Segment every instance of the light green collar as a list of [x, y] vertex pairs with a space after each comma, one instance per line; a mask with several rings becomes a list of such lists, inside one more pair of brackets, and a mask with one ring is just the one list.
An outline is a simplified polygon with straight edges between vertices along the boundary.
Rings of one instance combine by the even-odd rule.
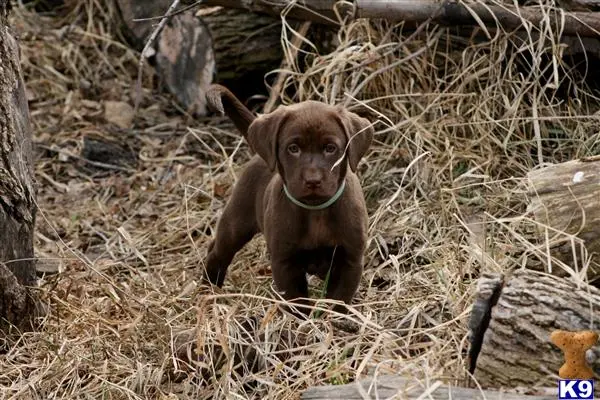
[[289, 200], [296, 205], [302, 208], [309, 210], [321, 210], [326, 208], [330, 206], [340, 198], [345, 188], [346, 182], [344, 179], [336, 193], [327, 201], [321, 204], [315, 206], [306, 204], [301, 202], [294, 198], [288, 190], [285, 184], [283, 185], [284, 191]]

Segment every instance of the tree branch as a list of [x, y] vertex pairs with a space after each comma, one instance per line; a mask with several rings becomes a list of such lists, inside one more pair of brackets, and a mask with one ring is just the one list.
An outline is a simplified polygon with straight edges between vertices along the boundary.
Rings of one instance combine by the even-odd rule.
[[[431, 18], [434, 23], [447, 26], [466, 25], [480, 25], [479, 21], [489, 27], [500, 27], [507, 30], [522, 29], [527, 25], [539, 29], [548, 18], [551, 22], [554, 30], [562, 29], [563, 35], [576, 35], [584, 37], [600, 37], [600, 13], [582, 11], [568, 12], [562, 9], [553, 9], [546, 13], [538, 7], [520, 7], [479, 4], [467, 5], [448, 0], [441, 2], [433, 0], [358, 0], [343, 2], [332, 0], [305, 0], [301, 2], [293, 2], [289, 0], [204, 0], [202, 5], [238, 8], [278, 16], [285, 10], [290, 18], [310, 21], [321, 24], [338, 25], [340, 17], [377, 19], [382, 18], [392, 22], [404, 21], [419, 24]], [[183, 3], [192, 4], [192, 0], [184, 0]]]

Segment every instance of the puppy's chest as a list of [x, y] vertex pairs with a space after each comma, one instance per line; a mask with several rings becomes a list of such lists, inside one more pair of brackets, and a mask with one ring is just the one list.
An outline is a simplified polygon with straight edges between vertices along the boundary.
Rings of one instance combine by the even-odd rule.
[[341, 244], [338, 232], [334, 229], [335, 223], [329, 219], [322, 216], [315, 216], [306, 220], [304, 225], [301, 230], [302, 233], [299, 239], [299, 247], [303, 249], [313, 249], [326, 246], [333, 246]]

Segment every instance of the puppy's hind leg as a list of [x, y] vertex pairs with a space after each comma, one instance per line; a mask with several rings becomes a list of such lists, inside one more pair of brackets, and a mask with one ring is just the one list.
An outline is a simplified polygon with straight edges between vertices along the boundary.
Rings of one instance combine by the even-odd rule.
[[253, 213], [246, 213], [236, 207], [235, 200], [226, 206], [217, 227], [216, 238], [209, 243], [205, 267], [205, 278], [212, 284], [222, 288], [227, 270], [236, 253], [248, 242], [249, 242], [258, 231]]

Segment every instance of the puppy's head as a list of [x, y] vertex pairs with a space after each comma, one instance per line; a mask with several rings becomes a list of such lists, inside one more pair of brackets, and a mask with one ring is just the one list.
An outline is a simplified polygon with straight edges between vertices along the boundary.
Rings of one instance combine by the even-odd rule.
[[[354, 171], [371, 144], [374, 130], [368, 120], [348, 111], [341, 107], [313, 101], [308, 101], [290, 106], [282, 106], [270, 114], [260, 116], [248, 127], [248, 141], [256, 153], [263, 158], [272, 171], [278, 170], [288, 189], [295, 198], [308, 204], [319, 204], [333, 196], [344, 178], [348, 166]], [[342, 162], [336, 162], [342, 158]]]

